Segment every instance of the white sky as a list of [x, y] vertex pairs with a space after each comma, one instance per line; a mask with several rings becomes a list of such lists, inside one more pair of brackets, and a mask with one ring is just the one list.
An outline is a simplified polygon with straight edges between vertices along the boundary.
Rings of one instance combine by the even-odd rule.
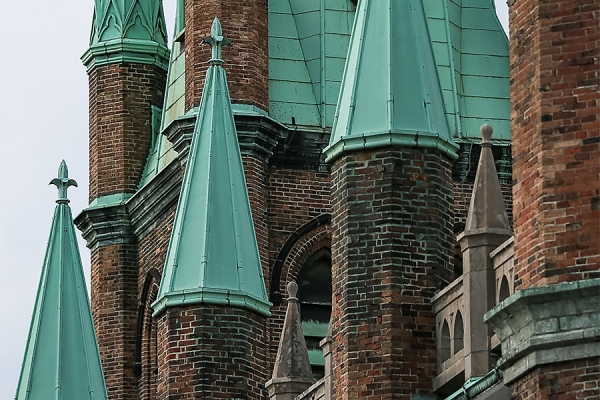
[[[78, 0], [0, 0], [0, 37], [4, 38], [0, 52], [0, 170], [4, 176], [0, 189], [0, 328], [0, 399], [12, 399], [15, 393], [37, 288], [57, 194], [56, 187], [47, 185], [56, 175], [61, 160], [65, 159], [69, 168], [70, 177], [77, 180], [79, 187], [69, 189], [69, 195], [74, 216], [87, 206], [88, 181], [88, 87], [86, 71], [79, 58], [87, 48], [94, 2]], [[176, 0], [164, 0], [168, 30], [171, 35]], [[86, 275], [89, 279], [90, 254], [81, 238], [79, 244]], [[508, 24], [507, 7], [504, 1], [495, 0], [500, 18], [506, 30]]]

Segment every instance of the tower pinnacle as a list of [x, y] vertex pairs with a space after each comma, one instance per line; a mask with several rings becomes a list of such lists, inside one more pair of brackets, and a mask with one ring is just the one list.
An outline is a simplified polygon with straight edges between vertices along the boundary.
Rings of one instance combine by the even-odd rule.
[[60, 204], [61, 203], [69, 203], [70, 201], [67, 196], [67, 191], [70, 186], [74, 186], [77, 187], [78, 185], [76, 181], [68, 178], [68, 169], [65, 161], [63, 160], [60, 165], [58, 171], [58, 178], [55, 178], [49, 183], [55, 185], [58, 189], [59, 193], [59, 197], [56, 202]]
[[212, 65], [223, 65], [223, 60], [221, 59], [222, 51], [222, 47], [226, 45], [231, 45], [232, 43], [228, 38], [224, 38], [222, 34], [222, 27], [218, 17], [215, 17], [211, 28], [211, 36], [207, 37], [202, 42], [210, 45], [212, 49], [212, 56], [210, 61], [208, 62]]

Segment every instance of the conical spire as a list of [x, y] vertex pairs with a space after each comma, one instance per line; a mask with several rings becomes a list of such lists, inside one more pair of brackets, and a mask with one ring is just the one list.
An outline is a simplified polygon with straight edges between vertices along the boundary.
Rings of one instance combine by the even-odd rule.
[[261, 266], [241, 157], [225, 72], [220, 57], [220, 48], [230, 41], [223, 38], [219, 21], [215, 18], [210, 37], [205, 40], [213, 49], [193, 137], [165, 266], [157, 301], [153, 305], [156, 314], [160, 313], [165, 307], [196, 303], [225, 304], [248, 308], [268, 317], [271, 305], [268, 301]]
[[90, 39], [90, 48], [82, 57], [83, 63], [89, 68], [100, 65], [118, 62], [128, 62], [158, 65], [167, 69], [169, 56], [167, 33], [162, 0], [95, 0], [95, 6]]
[[465, 229], [465, 233], [484, 228], [500, 229], [510, 231], [509, 219], [505, 208], [504, 201], [491, 148], [492, 144], [491, 139], [493, 131], [492, 127], [485, 123], [480, 129], [482, 137], [481, 148], [481, 153], [472, 193]]
[[455, 159], [457, 147], [450, 133], [444, 111], [442, 93], [427, 27], [422, 0], [361, 0], [358, 6], [329, 147], [325, 149], [328, 162], [346, 151], [395, 145], [406, 147], [438, 148]]
[[72, 399], [91, 400], [107, 399], [107, 395], [85, 282], [67, 193], [68, 186], [77, 186], [75, 181], [68, 178], [68, 170], [64, 160], [59, 167], [59, 176], [50, 183], [58, 187], [59, 193], [40, 281], [22, 368], [15, 399], [20, 400]]

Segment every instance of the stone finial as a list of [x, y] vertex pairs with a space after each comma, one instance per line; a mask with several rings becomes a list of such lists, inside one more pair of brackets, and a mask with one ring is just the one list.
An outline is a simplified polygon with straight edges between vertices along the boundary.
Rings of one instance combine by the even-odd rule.
[[223, 37], [222, 28], [221, 24], [218, 18], [219, 17], [215, 17], [211, 29], [211, 36], [204, 39], [202, 43], [206, 43], [210, 45], [212, 49], [212, 56], [209, 62], [212, 65], [222, 65], [223, 61], [221, 57], [222, 53], [222, 47], [226, 45], [232, 45], [232, 42], [228, 39]]
[[489, 124], [483, 124], [480, 129], [482, 137], [481, 148], [481, 152], [465, 228], [465, 232], [483, 229], [493, 229], [510, 230], [510, 226], [498, 177], [491, 148], [492, 144], [491, 140], [493, 129]]
[[481, 143], [482, 145], [487, 144], [491, 145], [491, 138], [493, 133], [493, 129], [492, 126], [486, 123], [481, 126], [480, 131], [482, 137], [482, 141]]
[[290, 282], [287, 286], [288, 296], [288, 304], [277, 355], [271, 380], [266, 385], [271, 400], [286, 400], [295, 398], [313, 384], [312, 372], [308, 356], [308, 352], [302, 329], [297, 297], [298, 287], [297, 282]]
[[67, 196], [67, 191], [70, 186], [74, 186], [77, 187], [78, 185], [76, 181], [68, 178], [68, 169], [65, 161], [63, 160], [60, 165], [58, 171], [58, 178], [53, 179], [50, 183], [54, 185], [58, 188], [59, 194], [59, 198], [55, 201], [58, 203], [69, 203], [70, 201]]
[[287, 287], [288, 295], [288, 302], [292, 301], [297, 303], [298, 300], [296, 296], [298, 291], [298, 286], [296, 282], [293, 281], [288, 283]]

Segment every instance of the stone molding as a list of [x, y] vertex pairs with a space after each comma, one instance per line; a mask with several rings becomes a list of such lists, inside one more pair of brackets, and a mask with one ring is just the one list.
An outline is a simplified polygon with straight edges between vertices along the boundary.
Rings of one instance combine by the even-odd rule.
[[503, 356], [498, 362], [498, 366], [504, 370], [504, 383], [509, 384], [529, 371], [542, 365], [600, 356], [600, 279], [591, 279], [574, 282], [568, 282], [526, 289], [517, 292], [485, 314], [485, 322], [493, 328], [501, 342]]
[[82, 211], [75, 219], [75, 223], [87, 243], [87, 247], [94, 251], [101, 247], [118, 244], [135, 243], [149, 233], [160, 223], [169, 210], [176, 207], [182, 181], [178, 162], [172, 162], [133, 196], [117, 202], [103, 204], [102, 198], [95, 202], [101, 205], [93, 205]]

